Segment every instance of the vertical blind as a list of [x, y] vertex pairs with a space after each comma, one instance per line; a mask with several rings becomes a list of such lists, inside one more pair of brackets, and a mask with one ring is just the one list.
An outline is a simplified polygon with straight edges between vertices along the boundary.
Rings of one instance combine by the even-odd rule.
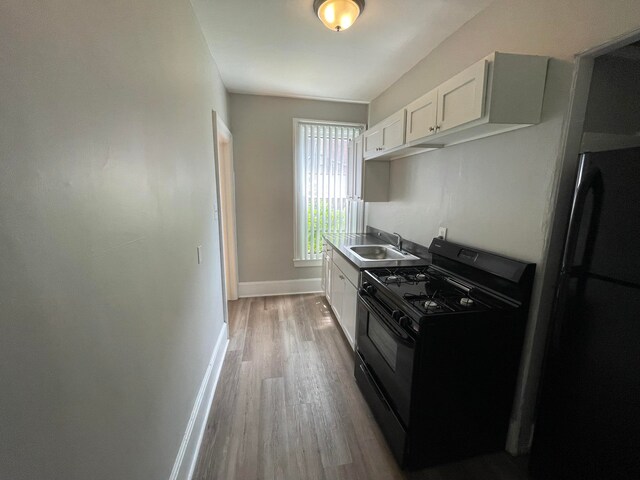
[[355, 233], [357, 226], [358, 213], [361, 203], [352, 199], [354, 178], [353, 157], [350, 153], [352, 149], [353, 139], [361, 133], [362, 127], [334, 124], [318, 123], [298, 121], [296, 131], [296, 196], [297, 200], [296, 243], [295, 260], [321, 260], [322, 235], [326, 233]]

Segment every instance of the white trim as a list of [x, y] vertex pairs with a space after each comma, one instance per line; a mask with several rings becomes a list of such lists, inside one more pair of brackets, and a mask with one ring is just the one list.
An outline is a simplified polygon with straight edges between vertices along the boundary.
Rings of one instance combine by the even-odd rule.
[[330, 126], [342, 126], [347, 127], [362, 128], [364, 134], [364, 129], [366, 128], [366, 124], [354, 122], [329, 121], [325, 120], [317, 120], [311, 119], [294, 117], [296, 118], [293, 118], [294, 122], [294, 127], [301, 123], [306, 124], [316, 125], [318, 124]]
[[[227, 323], [224, 323], [219, 335], [206, 371], [195, 400], [177, 456], [169, 480], [190, 480], [196, 466], [198, 455], [208, 418], [213, 398], [220, 374], [229, 341]], [[192, 435], [194, 431], [198, 432], [197, 436]]]
[[314, 278], [310, 279], [304, 279], [277, 281], [239, 282], [239, 298], [297, 294], [312, 293], [317, 293], [322, 292], [321, 278]]
[[318, 267], [322, 266], [322, 259], [314, 260], [299, 260], [294, 259], [293, 261], [294, 263], [294, 267]]
[[[235, 179], [233, 155], [233, 140], [232, 135], [225, 123], [216, 112], [213, 112], [214, 157], [216, 185], [216, 203], [213, 217], [217, 216], [219, 231], [219, 237], [222, 268], [223, 293], [226, 300], [237, 300], [238, 276], [236, 218], [235, 191]], [[225, 316], [225, 321], [228, 321], [228, 315], [226, 301], [224, 306]]]
[[259, 90], [261, 91], [238, 89], [228, 89], [228, 92], [232, 94], [258, 96], [275, 97], [291, 99], [298, 99], [320, 101], [338, 103], [355, 104], [368, 105], [372, 102], [366, 100], [348, 99], [329, 97], [316, 96], [293, 94], [289, 94], [268, 90]]

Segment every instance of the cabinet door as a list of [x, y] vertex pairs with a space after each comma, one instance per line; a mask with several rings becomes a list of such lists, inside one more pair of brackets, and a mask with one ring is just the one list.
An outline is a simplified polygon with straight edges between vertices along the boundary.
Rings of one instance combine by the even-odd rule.
[[331, 293], [332, 267], [332, 258], [331, 254], [332, 252], [330, 248], [327, 248], [325, 253], [323, 257], [324, 267], [324, 289], [325, 295], [329, 303], [331, 303]]
[[406, 143], [432, 135], [436, 132], [437, 120], [437, 104], [438, 102], [437, 89], [435, 89], [416, 100], [407, 106], [407, 122]]
[[487, 72], [487, 60], [483, 59], [455, 76], [438, 87], [437, 124], [438, 131], [444, 131], [465, 123], [473, 121], [482, 117], [484, 113], [485, 96]]
[[366, 131], [364, 135], [364, 156], [368, 158], [369, 157], [374, 155], [382, 150], [383, 144], [383, 132], [382, 125], [379, 124]]
[[405, 130], [406, 110], [402, 108], [402, 110], [387, 118], [383, 123], [383, 143], [382, 147], [384, 151], [403, 145], [405, 142]]
[[325, 247], [323, 244], [322, 258], [322, 262], [321, 283], [321, 288], [322, 292], [324, 292], [326, 297], [326, 258]]
[[326, 242], [324, 245], [323, 243], [322, 258], [322, 267], [321, 286], [322, 290], [325, 294], [326, 297], [327, 285], [327, 256], [326, 252], [327, 248]]
[[354, 164], [353, 187], [353, 195], [355, 199], [362, 200], [363, 185], [363, 136], [361, 135], [354, 140], [354, 154], [353, 158]]
[[355, 350], [355, 335], [356, 321], [357, 303], [358, 299], [357, 294], [357, 288], [348, 281], [346, 281], [344, 291], [341, 324], [349, 342]]
[[344, 287], [345, 277], [337, 266], [333, 262], [331, 269], [330, 294], [330, 303], [338, 321], [340, 322], [342, 315], [342, 310], [344, 291]]

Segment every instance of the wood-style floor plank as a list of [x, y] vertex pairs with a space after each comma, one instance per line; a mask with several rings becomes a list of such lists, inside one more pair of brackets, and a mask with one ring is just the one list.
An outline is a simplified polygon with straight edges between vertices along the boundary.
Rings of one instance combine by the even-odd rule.
[[326, 479], [321, 460], [319, 443], [317, 439], [315, 422], [311, 404], [299, 404], [287, 407], [287, 413], [289, 449], [290, 462], [295, 464], [300, 478], [312, 480], [322, 480]]
[[260, 430], [258, 442], [259, 454], [258, 471], [261, 472], [260, 478], [267, 480], [294, 478], [299, 477], [288, 464], [288, 448], [289, 444], [287, 432], [287, 415], [285, 403], [284, 386], [283, 378], [267, 378], [262, 381], [260, 408], [270, 413], [260, 416]]
[[415, 472], [404, 472], [399, 469], [353, 378], [353, 354], [322, 295], [303, 295], [241, 299], [229, 304], [230, 341], [202, 444], [194, 476], [196, 480], [310, 479], [315, 480], [469, 480], [480, 479], [503, 480], [528, 480], [523, 462], [504, 453], [483, 456]]
[[199, 463], [198, 474], [193, 476], [195, 480], [213, 478], [225, 478], [221, 469], [225, 464], [217, 460], [220, 454], [228, 452], [232, 438], [232, 423], [228, 420], [235, 414], [235, 407], [238, 391], [238, 383], [240, 375], [241, 359], [241, 351], [235, 350], [228, 350], [225, 357], [224, 366], [221, 372], [216, 391], [215, 400], [212, 405], [199, 454]]

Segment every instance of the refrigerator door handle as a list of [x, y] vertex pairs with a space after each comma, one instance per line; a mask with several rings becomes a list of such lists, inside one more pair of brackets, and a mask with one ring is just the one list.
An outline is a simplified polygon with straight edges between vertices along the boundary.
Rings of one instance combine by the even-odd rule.
[[601, 173], [599, 169], [594, 167], [586, 171], [586, 158], [584, 153], [581, 158], [576, 187], [570, 217], [556, 295], [553, 315], [555, 325], [551, 331], [551, 349], [559, 352], [564, 327], [563, 322], [567, 300], [567, 293], [570, 279], [576, 273], [577, 267], [573, 264], [586, 202], [588, 194], [601, 178]]
[[561, 266], [561, 275], [563, 276], [571, 274], [574, 266], [573, 263], [578, 240], [578, 236], [580, 229], [586, 201], [589, 192], [601, 176], [600, 170], [594, 167], [584, 173], [585, 163], [585, 155], [583, 154], [581, 160], [577, 183], [571, 210], [569, 223], [563, 256]]

